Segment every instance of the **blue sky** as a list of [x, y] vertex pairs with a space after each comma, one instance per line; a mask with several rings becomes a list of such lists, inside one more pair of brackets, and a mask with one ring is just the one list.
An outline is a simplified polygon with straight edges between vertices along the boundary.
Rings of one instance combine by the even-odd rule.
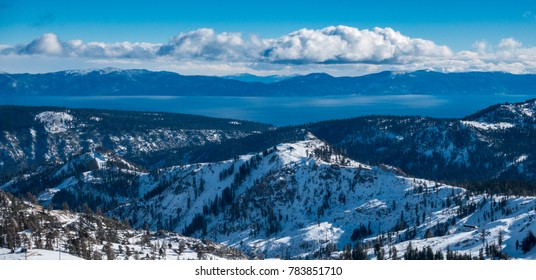
[[[301, 29], [320, 30], [330, 26], [344, 26], [373, 31], [375, 27], [392, 29], [408, 38], [421, 38], [437, 45], [449, 47], [452, 56], [464, 51], [475, 51], [475, 45], [485, 43], [488, 54], [495, 52], [503, 39], [515, 39], [515, 48], [524, 50], [525, 56], [536, 44], [536, 1], [523, 0], [519, 1], [415, 1], [283, 1], [277, 0], [261, 2], [255, 1], [116, 1], [106, 0], [80, 1], [50, 0], [46, 1], [0, 0], [0, 44], [4, 49], [4, 57], [0, 56], [0, 70], [9, 71], [38, 71], [40, 67], [30, 67], [27, 55], [38, 55], [44, 72], [49, 64], [51, 69], [78, 66], [93, 66], [89, 58], [98, 58], [100, 64], [107, 64], [103, 59], [114, 58], [116, 62], [110, 61], [110, 66], [116, 66], [119, 58], [126, 67], [138, 65], [154, 68], [169, 62], [155, 61], [154, 57], [128, 62], [126, 58], [141, 59], [135, 55], [123, 53], [117, 57], [101, 54], [97, 57], [93, 54], [74, 52], [64, 55], [20, 50], [44, 34], [54, 34], [62, 45], [69, 41], [80, 40], [85, 43], [98, 42], [110, 44], [124, 42], [136, 43], [169, 44], [174, 36], [205, 28], [211, 29], [217, 35], [227, 32], [240, 33], [242, 40], [249, 40], [251, 36], [264, 40], [281, 38]], [[233, 54], [214, 57], [208, 54], [210, 64], [228, 65], [231, 72], [251, 69], [251, 63], [264, 63], [261, 69], [254, 69], [248, 72], [306, 72], [308, 68], [302, 65], [309, 64], [311, 70], [322, 70], [319, 64], [331, 64], [324, 69], [329, 72], [335, 69], [353, 69], [346, 64], [360, 64], [362, 73], [376, 70], [365, 70], [365, 64], [395, 64], [396, 68], [402, 68], [399, 63], [407, 63], [407, 59], [403, 59], [381, 56], [339, 60], [340, 52], [323, 60], [283, 55], [284, 59], [255, 61], [248, 52], [246, 60]], [[175, 64], [193, 63], [206, 56], [202, 54], [193, 57], [173, 52]], [[493, 60], [498, 65], [516, 63], [512, 57], [502, 62], [487, 55], [485, 64]], [[534, 67], [530, 64], [520, 71], [531, 72]], [[430, 67], [425, 62], [422, 67]], [[342, 75], [349, 70], [341, 70]], [[333, 64], [342, 64], [338, 68]], [[63, 45], [62, 54], [66, 51]]]

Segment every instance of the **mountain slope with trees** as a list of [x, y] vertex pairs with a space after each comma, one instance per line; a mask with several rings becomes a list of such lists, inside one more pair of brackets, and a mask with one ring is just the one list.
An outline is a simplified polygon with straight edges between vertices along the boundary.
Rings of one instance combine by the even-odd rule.
[[86, 206], [83, 213], [75, 213], [68, 210], [56, 210], [44, 209], [40, 205], [22, 201], [7, 193], [0, 191], [0, 251], [5, 259], [74, 259], [79, 258], [91, 260], [96, 260], [180, 259], [245, 259], [244, 255], [237, 250], [206, 240], [200, 240], [186, 237], [173, 233], [164, 231], [132, 230], [127, 221], [121, 222], [103, 216], [99, 209], [96, 214]]

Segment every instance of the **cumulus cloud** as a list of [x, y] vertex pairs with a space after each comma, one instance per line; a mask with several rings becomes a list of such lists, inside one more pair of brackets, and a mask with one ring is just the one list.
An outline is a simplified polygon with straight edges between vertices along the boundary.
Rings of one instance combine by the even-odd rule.
[[23, 55], [37, 55], [52, 56], [75, 57], [104, 58], [154, 58], [160, 44], [124, 42], [114, 43], [92, 42], [86, 43], [81, 40], [77, 40], [61, 41], [57, 35], [53, 33], [45, 33], [28, 44], [8, 47], [0, 48], [0, 54], [5, 55], [12, 55], [16, 54]]
[[359, 29], [347, 26], [331, 26], [321, 29], [301, 29], [277, 38], [259, 38], [254, 36], [246, 37], [239, 33], [217, 33], [213, 29], [205, 28], [178, 34], [165, 43], [125, 42], [85, 42], [81, 40], [61, 40], [56, 34], [46, 33], [28, 43], [15, 46], [0, 45], [0, 56], [36, 56], [64, 59], [80, 58], [92, 63], [96, 61], [100, 64], [108, 62], [117, 65], [118, 60], [125, 64], [145, 65], [154, 67], [163, 61], [173, 69], [184, 72], [191, 67], [217, 73], [231, 73], [235, 71], [261, 73], [321, 71], [340, 74], [356, 71], [406, 70], [429, 69], [448, 72], [457, 71], [506, 71], [516, 73], [536, 72], [536, 48], [526, 47], [514, 38], [506, 38], [494, 45], [482, 40], [474, 43], [471, 50], [454, 52], [447, 46], [438, 45], [432, 41], [420, 38], [412, 38], [390, 28]]
[[29, 54], [102, 58], [153, 58], [159, 56], [170, 56], [179, 60], [186, 59], [215, 61], [216, 60], [236, 62], [253, 61], [284, 63], [343, 63], [366, 62], [374, 63], [393, 62], [405, 62], [426, 57], [444, 57], [453, 54], [447, 46], [439, 46], [428, 40], [410, 38], [390, 28], [376, 28], [372, 30], [360, 30], [356, 28], [345, 26], [331, 26], [320, 30], [302, 29], [276, 39], [260, 39], [254, 36], [244, 39], [240, 33], [217, 33], [211, 29], [205, 28], [183, 33], [171, 38], [169, 42], [162, 44], [119, 42], [115, 43], [92, 42], [86, 43], [80, 40], [61, 41], [56, 34], [47, 33], [27, 44], [12, 48], [11, 52], [22, 54]]
[[56, 34], [50, 33], [46, 33], [34, 40], [19, 51], [20, 53], [31, 54], [56, 55], [60, 55], [63, 51], [62, 44], [58, 38]]
[[264, 57], [271, 61], [279, 62], [312, 63], [342, 63], [365, 62], [373, 63], [410, 61], [423, 56], [427, 57], [448, 56], [453, 54], [447, 46], [438, 46], [431, 41], [420, 39], [412, 39], [390, 28], [376, 28], [372, 30], [360, 30], [356, 28], [345, 26], [331, 26], [320, 30], [302, 29], [277, 39], [267, 40], [268, 47], [264, 52]]
[[229, 33], [225, 32], [217, 35], [214, 30], [206, 28], [193, 31], [179, 34], [171, 39], [168, 43], [163, 45], [158, 49], [157, 54], [161, 56], [173, 56], [182, 59], [195, 59], [218, 60], [224, 60], [237, 61], [251, 59], [255, 59], [255, 51], [259, 46], [255, 40], [244, 40], [240, 33]]

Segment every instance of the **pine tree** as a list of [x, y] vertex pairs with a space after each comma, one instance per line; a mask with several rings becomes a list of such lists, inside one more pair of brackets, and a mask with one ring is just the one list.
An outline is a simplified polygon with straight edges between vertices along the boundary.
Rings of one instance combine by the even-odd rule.
[[116, 256], [111, 243], [109, 242], [103, 246], [103, 250], [106, 255], [107, 259], [109, 260], [113, 260], [117, 257]]
[[536, 238], [531, 230], [529, 230], [526, 237], [522, 240], [521, 247], [524, 254], [525, 254], [531, 250], [536, 244]]
[[368, 259], [367, 254], [361, 244], [357, 243], [356, 243], [352, 251], [352, 259], [355, 260], [364, 260]]

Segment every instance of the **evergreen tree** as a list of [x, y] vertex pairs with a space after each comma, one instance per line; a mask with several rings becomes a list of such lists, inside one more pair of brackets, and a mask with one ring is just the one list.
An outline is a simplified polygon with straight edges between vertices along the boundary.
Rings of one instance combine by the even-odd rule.
[[106, 255], [108, 261], [109, 260], [114, 260], [116, 257], [115, 252], [114, 252], [112, 244], [109, 242], [108, 242], [103, 246], [103, 250]]
[[362, 244], [356, 243], [352, 251], [352, 259], [355, 260], [364, 260], [368, 259], [367, 253], [361, 245]]
[[522, 250], [524, 254], [525, 254], [531, 250], [536, 244], [536, 238], [533, 233], [532, 230], [529, 230], [526, 237], [522, 240], [521, 245]]

